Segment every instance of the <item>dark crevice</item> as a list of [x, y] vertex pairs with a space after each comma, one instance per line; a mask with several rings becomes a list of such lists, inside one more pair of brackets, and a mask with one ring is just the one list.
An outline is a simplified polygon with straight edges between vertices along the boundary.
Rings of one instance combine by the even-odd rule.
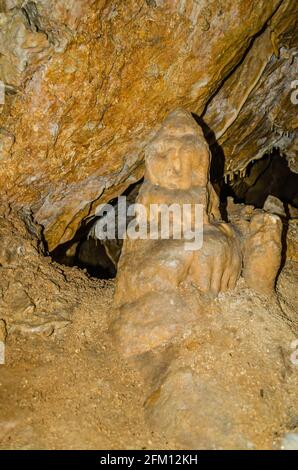
[[[111, 279], [116, 276], [117, 268], [117, 264], [120, 254], [122, 246], [122, 240], [117, 239], [105, 241], [97, 240], [93, 234], [92, 228], [96, 222], [100, 217], [95, 216], [83, 222], [72, 240], [60, 245], [50, 253], [53, 260], [63, 265], [74, 266], [85, 270], [87, 274], [93, 277], [103, 279]], [[134, 203], [138, 193], [142, 180], [129, 186], [122, 195], [127, 197], [127, 204]], [[114, 198], [107, 203], [114, 207], [117, 217], [117, 208], [118, 198]]]
[[208, 143], [211, 153], [210, 180], [219, 198], [220, 202], [220, 210], [221, 216], [224, 221], [228, 221], [227, 210], [227, 195], [225, 189], [224, 179], [225, 157], [223, 149], [217, 140], [214, 132], [207, 124], [202, 117], [199, 116], [192, 112], [193, 117], [202, 129], [205, 138]]
[[292, 172], [289, 167], [286, 158], [281, 155], [278, 149], [274, 149], [271, 154], [267, 154], [262, 158], [258, 160], [250, 162], [247, 168], [246, 176], [242, 178], [236, 176], [234, 182], [225, 186], [225, 190], [228, 196], [234, 197], [235, 202], [249, 204], [257, 208], [262, 208], [266, 200], [269, 195], [273, 196], [277, 198], [286, 205], [290, 205], [296, 208], [298, 207], [298, 174]]

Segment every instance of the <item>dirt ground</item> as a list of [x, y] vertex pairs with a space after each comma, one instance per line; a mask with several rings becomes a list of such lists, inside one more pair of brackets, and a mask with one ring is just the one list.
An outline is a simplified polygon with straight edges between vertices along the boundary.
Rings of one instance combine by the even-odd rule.
[[[154, 420], [148, 419], [148, 408], [157, 400], [150, 382], [146, 380], [147, 372], [123, 359], [107, 330], [113, 313], [114, 281], [104, 281], [88, 277], [82, 270], [59, 265], [37, 253], [34, 242], [25, 238], [24, 226], [7, 221], [1, 226], [0, 277], [0, 317], [5, 322], [8, 334], [5, 345], [5, 364], [0, 366], [0, 449], [153, 449], [184, 448], [189, 446], [174, 437], [170, 439], [162, 426], [156, 426], [156, 421], [163, 418], [164, 411], [171, 415], [171, 404], [161, 412], [153, 409]], [[280, 448], [282, 437], [288, 432], [298, 432], [298, 402], [297, 398], [298, 368], [290, 362], [291, 342], [298, 337], [297, 319], [298, 303], [298, 263], [290, 262], [285, 267], [278, 281], [278, 296], [270, 299], [254, 295], [240, 283], [235, 292], [222, 295], [214, 302], [213, 313], [209, 312], [191, 335], [163, 351], [164, 360], [191, 364], [203, 377], [214, 378], [227, 387], [239, 371], [239, 391], [227, 390], [231, 400], [239, 396], [239, 403], [242, 407], [241, 416], [246, 413], [242, 400], [255, 404], [253, 411], [247, 410], [247, 422], [240, 422], [239, 427], [252, 433], [253, 448]], [[200, 424], [202, 433], [209, 433], [208, 424], [211, 419], [211, 432], [215, 428], [207, 408]], [[229, 400], [216, 404], [219, 428]], [[148, 356], [142, 363], [150, 362], [150, 367], [154, 367], [154, 357]], [[243, 441], [243, 448], [250, 448], [250, 443]], [[174, 383], [178, 390], [182, 382]], [[179, 392], [174, 398], [179, 402]], [[253, 355], [248, 357], [250, 347]], [[228, 442], [222, 446], [230, 447]]]
[[76, 279], [71, 280], [81, 296], [81, 305], [74, 314], [72, 323], [63, 331], [50, 337], [17, 335], [8, 336], [6, 347], [6, 364], [1, 367], [0, 399], [1, 403], [0, 420], [0, 448], [19, 449], [62, 449], [87, 449], [98, 448], [103, 449], [167, 447], [166, 441], [156, 437], [144, 423], [143, 403], [145, 399], [145, 393], [139, 377], [119, 357], [105, 332], [109, 312], [112, 306], [113, 284], [85, 279], [80, 282]]

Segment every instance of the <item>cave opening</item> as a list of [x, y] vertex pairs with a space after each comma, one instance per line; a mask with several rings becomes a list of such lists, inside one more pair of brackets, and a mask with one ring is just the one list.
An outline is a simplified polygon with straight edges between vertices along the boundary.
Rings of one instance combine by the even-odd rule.
[[260, 159], [251, 161], [243, 172], [233, 174], [232, 180], [227, 180], [223, 185], [222, 197], [225, 198], [229, 196], [234, 198], [234, 203], [242, 203], [253, 206], [260, 209], [263, 208], [269, 196], [278, 199], [284, 207], [285, 214], [296, 213], [295, 209], [298, 209], [298, 174], [291, 171], [285, 156], [283, 156], [278, 148], [274, 148], [271, 152], [266, 154]]

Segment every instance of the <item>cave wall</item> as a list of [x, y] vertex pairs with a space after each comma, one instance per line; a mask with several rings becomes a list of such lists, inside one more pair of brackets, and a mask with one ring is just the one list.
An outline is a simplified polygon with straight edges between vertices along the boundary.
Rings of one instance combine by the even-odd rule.
[[215, 142], [221, 146], [224, 154], [224, 170], [226, 174], [239, 171], [252, 159], [259, 158], [273, 146], [278, 146], [287, 156], [293, 168], [297, 170], [295, 130], [297, 126], [296, 107], [291, 101], [291, 85], [297, 71], [297, 3], [293, 0], [141, 0], [37, 0], [33, 1], [9, 0], [0, 3], [0, 77], [5, 87], [5, 101], [0, 110], [0, 194], [2, 201], [24, 211], [31, 211], [36, 222], [44, 227], [44, 236], [50, 250], [72, 239], [82, 221], [93, 214], [98, 204], [110, 200], [143, 175], [143, 160], [144, 148], [158, 125], [169, 111], [181, 106], [202, 118], [209, 128]]

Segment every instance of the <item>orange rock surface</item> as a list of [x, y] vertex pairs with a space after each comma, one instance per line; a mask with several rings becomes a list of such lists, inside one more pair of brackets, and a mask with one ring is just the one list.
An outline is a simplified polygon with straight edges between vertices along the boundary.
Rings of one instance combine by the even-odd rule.
[[[237, 100], [236, 109], [232, 119], [227, 111], [230, 126], [222, 137], [229, 168], [237, 168], [276, 142], [272, 129], [292, 132], [295, 122], [288, 92], [258, 111], [253, 97], [264, 100], [272, 87], [272, 79], [279, 91], [293, 74], [292, 50], [295, 43], [294, 23], [296, 2], [275, 0], [186, 1], [182, 0], [126, 1], [109, 0], [45, 1], [28, 2], [22, 9], [23, 1], [9, 1], [1, 13], [0, 50], [0, 78], [5, 84], [5, 100], [0, 117], [0, 192], [2, 200], [16, 207], [30, 209], [36, 221], [44, 227], [44, 235], [50, 250], [72, 238], [83, 220], [93, 214], [97, 205], [114, 197], [143, 175], [143, 151], [154, 129], [172, 109], [182, 106], [198, 115], [203, 115], [207, 104], [212, 105], [206, 121], [211, 129], [218, 133], [213, 116], [217, 98], [220, 108], [227, 93], [232, 107]], [[240, 152], [233, 150], [239, 139], [239, 127], [249, 129], [247, 144]], [[228, 77], [234, 76], [236, 83], [231, 85]], [[279, 59], [273, 57], [282, 46]], [[239, 91], [246, 100], [239, 103]], [[285, 118], [292, 125], [284, 127]], [[271, 119], [263, 119], [264, 113]]]

